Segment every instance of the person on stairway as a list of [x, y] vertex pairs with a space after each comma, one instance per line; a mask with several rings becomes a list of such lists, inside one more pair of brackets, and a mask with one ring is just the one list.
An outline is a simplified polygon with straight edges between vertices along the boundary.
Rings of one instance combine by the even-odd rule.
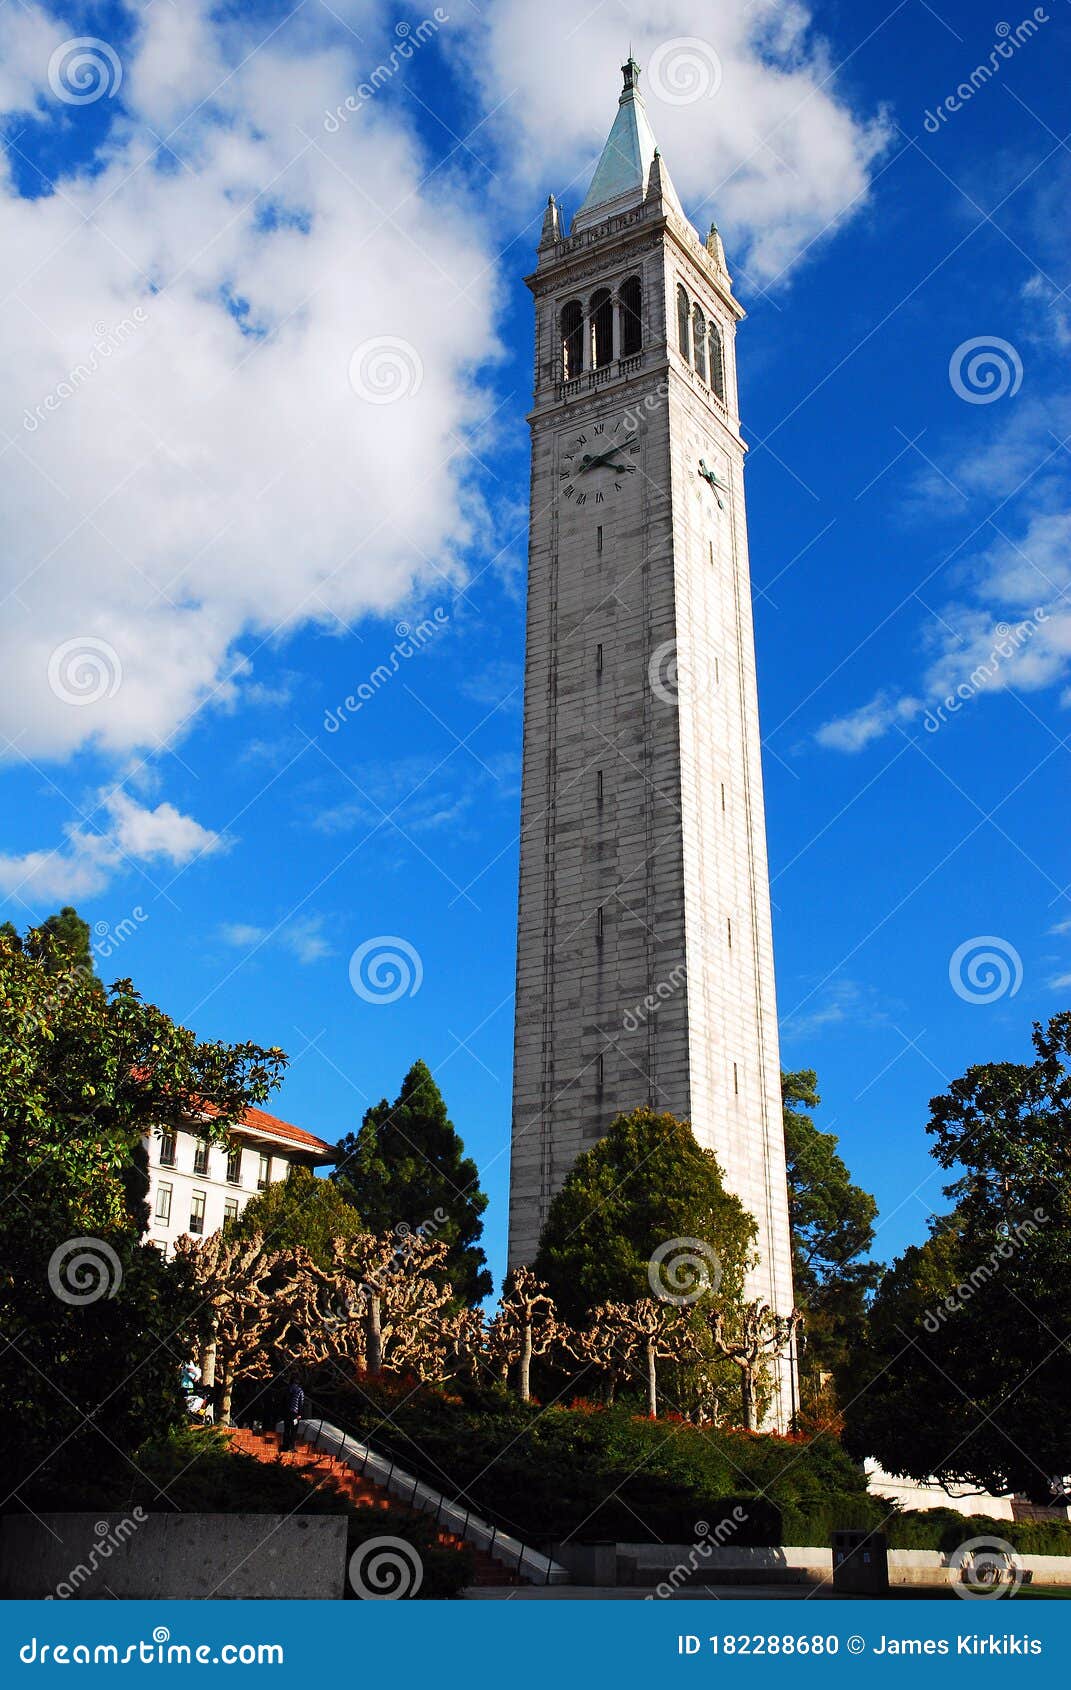
[[284, 1452], [293, 1450], [297, 1427], [304, 1411], [305, 1395], [296, 1372], [291, 1375], [286, 1395], [285, 1411], [283, 1417], [283, 1431], [282, 1448]]

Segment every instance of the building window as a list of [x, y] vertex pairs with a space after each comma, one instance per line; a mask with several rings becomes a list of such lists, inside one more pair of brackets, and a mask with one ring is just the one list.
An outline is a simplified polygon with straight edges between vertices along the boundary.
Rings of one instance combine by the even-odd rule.
[[704, 313], [697, 303], [693, 312], [693, 329], [694, 363], [697, 374], [705, 381], [707, 374], [706, 337], [706, 325]]
[[195, 1146], [193, 1170], [195, 1175], [206, 1176], [209, 1170], [209, 1145], [204, 1140], [198, 1140]]
[[596, 911], [596, 936], [599, 941], [603, 940], [604, 932], [604, 913], [603, 906], [600, 905]]
[[271, 1155], [261, 1153], [259, 1157], [257, 1181], [257, 1191], [263, 1191], [267, 1189], [271, 1179]]
[[604, 664], [604, 649], [602, 643], [598, 643], [596, 647], [596, 673], [602, 675]]
[[233, 1184], [241, 1184], [241, 1165], [242, 1153], [241, 1146], [235, 1145], [230, 1148], [227, 1155], [226, 1174], [227, 1182]]
[[173, 1187], [169, 1184], [160, 1184], [157, 1189], [155, 1216], [156, 1220], [165, 1225], [170, 1224], [171, 1206]]
[[733, 1073], [734, 1095], [739, 1095], [739, 1077], [738, 1066], [735, 1061], [733, 1064]]
[[204, 1231], [204, 1226], [206, 1199], [206, 1193], [202, 1191], [196, 1191], [192, 1194], [189, 1227], [190, 1234], [201, 1235]]
[[600, 289], [591, 297], [591, 329], [592, 363], [594, 368], [602, 368], [613, 361], [613, 301], [608, 289]]
[[224, 1223], [237, 1220], [239, 1212], [239, 1206], [237, 1198], [229, 1198], [224, 1201], [223, 1209]]
[[583, 310], [579, 301], [574, 300], [567, 303], [563, 308], [561, 314], [562, 366], [564, 380], [575, 379], [582, 371], [583, 339]]
[[677, 303], [678, 341], [680, 354], [685, 360], [690, 362], [690, 311], [687, 293], [682, 284], [677, 285]]
[[621, 356], [629, 356], [639, 352], [642, 347], [642, 291], [639, 277], [630, 277], [622, 285], [620, 290], [621, 320]]
[[596, 1086], [601, 1090], [604, 1084], [604, 1059], [601, 1053], [596, 1057], [595, 1068]]
[[598, 769], [596, 775], [596, 792], [597, 802], [602, 804], [604, 795], [604, 784], [603, 769]]
[[727, 918], [727, 936], [728, 948], [731, 949], [733, 941], [732, 921], [731, 918]]
[[176, 1160], [176, 1133], [172, 1130], [161, 1132], [159, 1162], [162, 1167], [174, 1167]]
[[597, 554], [601, 555], [603, 551], [603, 529], [602, 525], [598, 525], [596, 531], [596, 544]]
[[709, 337], [710, 385], [718, 398], [724, 403], [726, 397], [723, 339], [718, 327], [712, 320], [709, 327]]

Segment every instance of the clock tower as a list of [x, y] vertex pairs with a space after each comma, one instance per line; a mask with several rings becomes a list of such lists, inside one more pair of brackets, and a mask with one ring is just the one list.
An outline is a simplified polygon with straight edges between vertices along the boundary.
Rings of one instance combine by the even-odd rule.
[[[614, 123], [587, 194], [567, 231], [553, 196], [545, 212], [532, 288], [536, 318], [510, 1235], [510, 1265], [532, 1260], [548, 1206], [576, 1158], [603, 1136], [615, 1114], [647, 1104], [688, 1121], [758, 1225], [758, 1260], [747, 1293], [788, 1315], [793, 1299], [756, 679], [745, 518], [744, 457], [737, 402], [735, 334], [741, 316], [716, 228], [703, 243], [687, 220], [650, 130], [635, 62], [629, 59]], [[795, 1408], [795, 1368], [790, 1358], [782, 1365], [773, 1417], [784, 1425]]]

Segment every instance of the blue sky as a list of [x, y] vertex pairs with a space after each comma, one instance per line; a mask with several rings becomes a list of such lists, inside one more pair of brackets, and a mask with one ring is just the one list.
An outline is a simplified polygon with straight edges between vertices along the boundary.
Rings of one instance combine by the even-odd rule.
[[[351, 1129], [419, 1055], [432, 1066], [491, 1197], [486, 1240], [497, 1273], [503, 1259], [510, 1100], [531, 317], [525, 284], [547, 191], [575, 210], [613, 112], [629, 37], [643, 66], [684, 51], [700, 93], [650, 99], [650, 116], [687, 209], [700, 227], [716, 215], [747, 318], [738, 336], [784, 1065], [818, 1069], [824, 1112], [856, 1176], [879, 1197], [884, 1258], [920, 1236], [941, 1192], [924, 1131], [928, 1099], [973, 1061], [1026, 1054], [1031, 1024], [1071, 998], [1071, 872], [1067, 865], [1069, 296], [1066, 0], [992, 17], [962, 0], [778, 8], [674, 0], [654, 25], [639, 7], [603, 6], [578, 29], [571, 8], [502, 4], [489, 14], [357, 5], [41, 7], [9, 3], [0, 11], [4, 313], [5, 680], [0, 891], [19, 925], [71, 900], [100, 930], [103, 974], [130, 973], [146, 994], [204, 1035], [281, 1044], [293, 1057], [276, 1109], [329, 1140]], [[420, 958], [417, 991], [370, 1002], [350, 986], [350, 955], [380, 938], [398, 938]], [[82, 103], [57, 48], [91, 35], [108, 92]], [[996, 948], [997, 974], [968, 977], [971, 958]]]

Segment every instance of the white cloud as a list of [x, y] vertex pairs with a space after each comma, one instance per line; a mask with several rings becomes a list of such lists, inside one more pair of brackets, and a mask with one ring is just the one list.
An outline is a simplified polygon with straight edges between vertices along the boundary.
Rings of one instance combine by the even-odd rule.
[[[972, 534], [983, 528], [978, 513], [987, 512], [992, 542], [957, 566], [953, 582], [960, 596], [941, 605], [919, 634], [920, 675], [909, 693], [885, 686], [868, 702], [821, 725], [814, 737], [823, 748], [856, 752], [915, 716], [931, 734], [978, 694], [1040, 691], [1061, 683], [1071, 671], [1071, 524], [1065, 454], [1059, 442], [1067, 429], [1071, 397], [1058, 393], [1029, 400], [979, 442], [972, 433], [969, 447], [952, 463], [951, 480], [973, 500], [965, 517]], [[925, 497], [933, 491], [933, 481], [921, 478]], [[1008, 507], [1018, 495], [1018, 509], [1014, 516]], [[1060, 701], [1071, 705], [1071, 689]]]
[[[645, 74], [642, 83], [654, 132], [686, 208], [703, 227], [715, 218], [727, 239], [730, 269], [744, 265], [753, 281], [769, 281], [795, 262], [806, 247], [865, 200], [871, 164], [888, 140], [880, 115], [856, 116], [838, 89], [827, 45], [812, 26], [812, 11], [797, 0], [724, 0], [714, 9], [707, 0], [665, 0], [656, 8], [628, 5], [577, 9], [571, 0], [545, 0], [541, 5], [506, 0], [482, 13], [479, 53], [467, 61], [481, 82], [492, 132], [503, 138], [511, 196], [521, 189], [531, 195], [533, 212], [551, 188], [563, 196], [568, 211], [577, 209], [613, 117], [621, 84], [618, 70], [629, 45], [646, 73], [665, 43], [679, 42], [695, 64], [699, 87], [713, 90], [690, 104], [660, 95], [657, 75]], [[480, 135], [469, 144], [482, 151]], [[670, 96], [682, 90], [670, 80]]]
[[[330, 48], [304, 18], [254, 51], [265, 21], [214, 24], [205, 0], [130, 10], [134, 45], [123, 53], [122, 104], [92, 171], [69, 171], [43, 198], [20, 198], [9, 153], [0, 182], [0, 280], [8, 448], [0, 457], [0, 495], [5, 511], [2, 730], [30, 757], [65, 757], [90, 741], [121, 755], [168, 738], [207, 700], [233, 704], [253, 684], [258, 643], [316, 618], [330, 624], [389, 608], [427, 581], [456, 576], [479, 513], [467, 487], [468, 462], [456, 436], [486, 405], [474, 369], [494, 353], [495, 271], [482, 217], [443, 169], [429, 177], [402, 103], [377, 100], [334, 135], [323, 130], [323, 111], [345, 99], [384, 22], [367, 6], [360, 47], [323, 12]], [[11, 72], [0, 86], [9, 110], [31, 108], [64, 125], [72, 115], [47, 89], [48, 55], [66, 31], [31, 6], [3, 11]], [[93, 703], [49, 687], [49, 658], [66, 642], [87, 640], [115, 651], [113, 681]], [[354, 349], [384, 337], [409, 343], [387, 369], [412, 390], [390, 405], [357, 396], [349, 378]]]
[[0, 855], [0, 893], [33, 904], [90, 897], [100, 893], [119, 869], [163, 862], [174, 868], [185, 868], [196, 858], [225, 848], [226, 841], [164, 801], [153, 809], [140, 805], [118, 789], [100, 795], [94, 815], [101, 817], [99, 825], [70, 825], [65, 830], [65, 844], [52, 850], [37, 850], [18, 855]]
[[826, 748], [850, 753], [859, 751], [876, 739], [881, 737], [899, 722], [910, 720], [917, 715], [921, 707], [920, 701], [912, 697], [897, 697], [884, 688], [868, 702], [843, 716], [823, 724], [815, 734], [818, 743]]
[[220, 931], [220, 936], [226, 944], [238, 949], [250, 950], [268, 943], [274, 943], [291, 954], [301, 963], [307, 965], [335, 954], [333, 946], [323, 932], [324, 918], [320, 916], [297, 917], [274, 929], [243, 922], [225, 923]]

